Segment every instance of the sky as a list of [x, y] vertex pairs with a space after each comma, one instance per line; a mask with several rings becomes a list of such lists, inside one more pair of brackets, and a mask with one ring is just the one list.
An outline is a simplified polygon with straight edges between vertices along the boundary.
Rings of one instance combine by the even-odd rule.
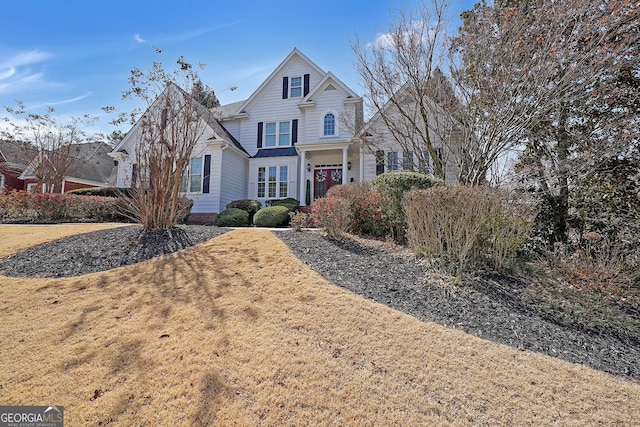
[[[325, 71], [330, 71], [360, 95], [364, 93], [355, 67], [351, 43], [357, 39], [371, 43], [387, 31], [395, 13], [404, 5], [404, 0], [245, 1], [191, 0], [180, 1], [102, 0], [21, 0], [3, 2], [0, 32], [0, 107], [15, 106], [17, 100], [22, 101], [30, 112], [40, 112], [51, 106], [61, 118], [79, 117], [85, 114], [99, 117], [92, 131], [109, 133], [117, 128], [107, 123], [114, 117], [105, 114], [101, 107], [112, 106], [119, 112], [127, 112], [140, 105], [121, 97], [127, 87], [131, 68], [148, 70], [154, 61], [161, 62], [171, 70], [181, 55], [190, 63], [206, 63], [206, 68], [198, 73], [202, 81], [214, 90], [223, 105], [248, 98], [290, 52], [296, 47]], [[459, 25], [459, 13], [472, 7], [474, 0], [451, 0], [450, 13], [454, 27]], [[161, 54], [156, 53], [155, 47], [163, 48]], [[2, 108], [0, 118], [8, 115]], [[127, 124], [119, 130], [129, 130]]]

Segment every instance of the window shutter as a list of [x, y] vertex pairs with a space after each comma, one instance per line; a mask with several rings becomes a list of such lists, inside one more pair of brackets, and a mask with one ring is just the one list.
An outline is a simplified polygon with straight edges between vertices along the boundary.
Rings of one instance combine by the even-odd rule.
[[298, 137], [298, 119], [293, 119], [292, 122], [292, 129], [291, 133], [292, 145], [296, 145], [294, 144], [297, 143]]
[[257, 147], [258, 149], [262, 148], [263, 128], [263, 122], [258, 122], [257, 135]]
[[204, 158], [204, 164], [203, 185], [203, 193], [209, 193], [210, 191], [210, 179], [211, 159], [211, 155], [205, 155]]
[[287, 99], [288, 97], [288, 77], [286, 76], [284, 77], [283, 78], [282, 99]]
[[308, 95], [309, 91], [310, 81], [310, 74], [304, 74], [303, 79], [303, 96], [304, 96]]
[[136, 187], [137, 173], [137, 164], [133, 164], [132, 167], [131, 184], [131, 188], [135, 188]]

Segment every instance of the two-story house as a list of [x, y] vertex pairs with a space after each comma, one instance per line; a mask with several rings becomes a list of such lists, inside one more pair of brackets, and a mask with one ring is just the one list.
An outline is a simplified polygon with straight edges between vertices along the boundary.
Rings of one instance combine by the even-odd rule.
[[[203, 131], [183, 182], [185, 195], [194, 201], [190, 220], [197, 222], [209, 222], [233, 200], [254, 199], [263, 203], [268, 200], [291, 197], [299, 200], [303, 206], [324, 195], [334, 185], [366, 181], [385, 171], [403, 169], [395, 166], [399, 161], [398, 155], [406, 154], [387, 132], [375, 132], [380, 127], [369, 124], [363, 127], [363, 99], [332, 73], [323, 70], [295, 47], [248, 99], [209, 110], [200, 106], [197, 110]], [[117, 185], [124, 188], [131, 187], [138, 172], [136, 165], [136, 146], [140, 137], [137, 123], [110, 154], [118, 163]]]
[[[296, 48], [291, 52], [247, 100], [210, 110], [202, 109], [200, 117], [206, 128], [202, 135], [190, 164], [185, 192], [194, 202], [191, 219], [208, 221], [233, 200], [249, 198], [264, 202], [270, 199], [293, 197], [305, 205], [308, 200], [323, 196], [332, 185], [363, 180], [361, 164], [362, 150], [353, 139], [354, 133], [362, 118], [362, 99], [333, 74], [323, 70]], [[124, 188], [130, 187], [136, 175], [135, 157], [137, 138], [136, 125], [110, 154], [118, 163], [117, 185]]]

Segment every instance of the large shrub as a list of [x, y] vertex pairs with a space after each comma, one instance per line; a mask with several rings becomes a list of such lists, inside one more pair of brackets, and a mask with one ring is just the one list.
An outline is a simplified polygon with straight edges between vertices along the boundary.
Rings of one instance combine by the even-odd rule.
[[351, 209], [349, 205], [350, 201], [346, 198], [340, 197], [333, 192], [325, 197], [315, 200], [312, 206], [312, 215], [320, 226], [325, 229], [330, 238], [341, 240], [348, 231], [353, 217]]
[[248, 213], [248, 224], [252, 224], [254, 215], [262, 208], [262, 204], [258, 200], [244, 199], [236, 200], [229, 203], [226, 206], [227, 209], [235, 208], [240, 209]]
[[266, 207], [261, 209], [255, 214], [254, 219], [254, 224], [259, 227], [276, 227], [283, 226], [287, 225], [290, 218], [289, 215], [289, 210], [284, 206], [274, 206], [270, 207]]
[[382, 237], [391, 234], [390, 224], [385, 217], [383, 213], [384, 200], [378, 191], [373, 189], [369, 183], [348, 183], [350, 184], [335, 186], [330, 188], [325, 198], [332, 198], [337, 197], [343, 199], [350, 211], [348, 230], [351, 233], [364, 236]]
[[241, 227], [249, 225], [249, 214], [247, 211], [237, 208], [231, 207], [219, 213], [218, 214], [215, 219], [215, 225], [222, 227]]
[[442, 186], [426, 190], [413, 190], [404, 196], [404, 205], [407, 221], [407, 236], [408, 244], [416, 254], [430, 257], [439, 261], [442, 266], [459, 273], [465, 268], [470, 260], [488, 260], [495, 268], [501, 268], [516, 255], [531, 231], [535, 213], [530, 203], [520, 195], [486, 187]]
[[405, 193], [413, 189], [427, 189], [437, 185], [441, 185], [442, 181], [435, 179], [434, 176], [412, 172], [389, 172], [376, 176], [371, 182], [371, 187], [379, 193], [381, 204], [383, 211], [383, 219], [389, 223], [391, 233], [394, 238], [399, 241], [405, 241], [405, 230], [407, 225], [403, 208], [403, 197]]

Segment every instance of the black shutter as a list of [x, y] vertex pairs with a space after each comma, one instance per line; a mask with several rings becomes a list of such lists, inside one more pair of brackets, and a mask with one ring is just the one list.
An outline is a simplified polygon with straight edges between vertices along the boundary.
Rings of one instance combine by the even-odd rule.
[[304, 81], [303, 84], [304, 84], [303, 89], [303, 96], [304, 96], [308, 95], [309, 91], [310, 81], [310, 74], [304, 74], [304, 78], [303, 76]]
[[292, 145], [296, 145], [294, 144], [297, 143], [298, 137], [298, 119], [293, 119], [292, 122], [292, 127], [291, 134]]
[[131, 184], [131, 188], [135, 188], [136, 187], [137, 173], [137, 164], [133, 164], [132, 167]]
[[384, 173], [384, 160], [385, 158], [384, 151], [381, 150], [377, 150], [375, 154], [376, 160], [376, 175], [379, 175]]
[[283, 78], [282, 99], [287, 99], [288, 97], [288, 77], [286, 76], [284, 77]]
[[258, 149], [262, 148], [263, 128], [263, 122], [258, 122], [257, 135], [257, 147]]
[[205, 155], [204, 158], [204, 166], [203, 187], [203, 193], [209, 193], [210, 191], [210, 179], [211, 159], [211, 155]]

